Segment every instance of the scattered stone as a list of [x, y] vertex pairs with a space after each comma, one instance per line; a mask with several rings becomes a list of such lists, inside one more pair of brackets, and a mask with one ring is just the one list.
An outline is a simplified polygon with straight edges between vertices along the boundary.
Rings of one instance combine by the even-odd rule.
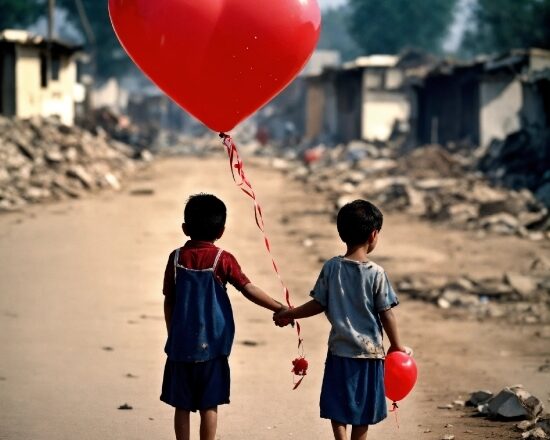
[[137, 188], [139, 189], [134, 189], [130, 191], [130, 194], [134, 196], [151, 196], [155, 194], [155, 193], [154, 189], [150, 188]]
[[12, 211], [22, 209], [28, 204], [82, 197], [87, 192], [100, 190], [105, 188], [120, 189], [120, 180], [135, 170], [139, 159], [142, 164], [151, 158], [143, 152], [135, 157], [133, 149], [114, 140], [100, 132], [96, 134], [78, 127], [67, 127], [54, 118], [11, 119], [0, 116], [0, 211]]
[[436, 407], [439, 409], [452, 409], [454, 408], [452, 404], [444, 404], [446, 405], [440, 405]]
[[546, 439], [550, 438], [544, 431], [542, 428], [538, 427], [532, 430], [522, 433], [522, 439]]
[[132, 373], [128, 373], [124, 376], [127, 378], [138, 378], [138, 376], [132, 374]]
[[132, 410], [133, 408], [132, 406], [127, 403], [125, 403], [121, 405], [117, 408], [120, 410]]
[[456, 437], [452, 434], [446, 434], [441, 437], [441, 440], [454, 440], [455, 438]]
[[101, 348], [103, 349], [101, 350], [108, 351], [114, 351], [114, 348], [110, 346], [105, 346]]
[[533, 278], [516, 273], [508, 272], [505, 276], [505, 280], [514, 290], [517, 293], [522, 297], [527, 298], [531, 296], [535, 292], [537, 288], [537, 282]]
[[513, 386], [515, 387], [505, 388], [488, 402], [487, 410], [489, 415], [493, 417], [535, 419], [543, 410], [543, 406], [540, 400], [526, 391], [520, 386]]
[[484, 390], [480, 390], [472, 393], [466, 403], [471, 406], [477, 406], [486, 402], [493, 397], [493, 393], [489, 391]]
[[516, 425], [516, 428], [521, 431], [525, 431], [529, 430], [534, 426], [536, 422], [533, 420], [523, 420]]

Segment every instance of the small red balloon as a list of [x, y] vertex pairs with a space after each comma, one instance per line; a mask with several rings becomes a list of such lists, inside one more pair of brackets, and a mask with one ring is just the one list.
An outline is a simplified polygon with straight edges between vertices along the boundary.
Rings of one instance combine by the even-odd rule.
[[388, 398], [394, 402], [400, 401], [408, 395], [415, 385], [417, 378], [417, 367], [413, 358], [407, 354], [403, 352], [396, 351], [391, 353], [386, 356], [384, 368], [385, 368], [384, 379], [385, 389], [385, 393]]
[[117, 36], [130, 57], [152, 81], [176, 102], [210, 128], [218, 132], [226, 132], [267, 102], [284, 88], [301, 70], [313, 51], [320, 33], [321, 14], [316, 0], [109, 0], [109, 13]]

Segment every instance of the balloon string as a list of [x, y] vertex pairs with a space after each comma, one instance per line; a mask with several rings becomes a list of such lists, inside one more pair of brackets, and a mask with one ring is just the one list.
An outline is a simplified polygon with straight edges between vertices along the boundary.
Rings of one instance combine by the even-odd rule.
[[391, 408], [390, 412], [393, 412], [395, 416], [395, 419], [397, 427], [399, 430], [398, 412], [398, 406], [396, 402], [393, 402], [392, 405], [392, 410]]
[[[286, 304], [291, 308], [293, 307], [290, 301], [290, 293], [284, 282], [280, 273], [276, 262], [271, 251], [271, 245], [265, 229], [261, 206], [258, 201], [254, 190], [244, 171], [244, 165], [233, 139], [228, 135], [224, 133], [218, 134], [222, 140], [228, 154], [232, 176], [235, 183], [245, 194], [253, 200], [255, 220], [257, 226], [263, 234], [264, 242], [266, 248], [271, 259], [273, 268], [280, 282], [283, 289], [283, 294]], [[301, 337], [301, 328], [299, 322], [295, 320], [295, 327], [297, 332], [298, 342], [298, 349], [301, 349], [302, 357], [304, 352], [303, 341]], [[302, 382], [300, 380], [295, 388]]]

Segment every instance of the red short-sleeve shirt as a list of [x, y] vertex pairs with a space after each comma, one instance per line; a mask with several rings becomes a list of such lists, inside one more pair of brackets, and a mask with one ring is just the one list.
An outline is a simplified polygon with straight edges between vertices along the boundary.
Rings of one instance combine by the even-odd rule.
[[[188, 240], [180, 250], [178, 264], [190, 269], [199, 270], [207, 269], [213, 267], [215, 259], [220, 249], [210, 242], [192, 240]], [[233, 255], [226, 251], [222, 251], [215, 270], [215, 275], [220, 282], [224, 285], [228, 282], [234, 286], [237, 290], [242, 291], [245, 286], [251, 282], [242, 271], [237, 261]], [[173, 296], [175, 292], [174, 260], [175, 250], [170, 255], [166, 266], [164, 278], [163, 293], [166, 296]]]

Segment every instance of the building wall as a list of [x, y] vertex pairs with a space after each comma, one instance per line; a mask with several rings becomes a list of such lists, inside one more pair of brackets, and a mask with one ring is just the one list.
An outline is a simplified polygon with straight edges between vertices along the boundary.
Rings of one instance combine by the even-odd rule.
[[404, 122], [408, 121], [410, 113], [410, 104], [406, 96], [402, 92], [386, 91], [370, 91], [366, 90], [364, 94], [362, 117], [362, 139], [385, 141], [389, 139], [396, 121]]
[[323, 84], [319, 81], [310, 81], [307, 86], [306, 103], [306, 130], [305, 135], [307, 139], [312, 140], [316, 139], [322, 134], [323, 125], [325, 102], [325, 95], [323, 89]]
[[486, 146], [494, 139], [503, 139], [509, 134], [521, 129], [521, 111], [523, 104], [523, 99], [522, 86], [519, 80], [515, 79], [510, 79], [502, 78], [500, 79], [485, 79], [480, 86], [480, 103], [481, 107], [480, 118], [481, 145]]
[[10, 117], [15, 115], [16, 111], [15, 94], [15, 51], [12, 45], [0, 44], [0, 114]]
[[41, 84], [41, 73], [40, 52], [39, 48], [21, 46], [17, 46], [16, 51], [16, 111], [18, 117], [25, 118], [36, 116], [58, 116], [64, 124], [70, 125], [74, 124], [74, 99], [76, 79], [76, 63], [66, 56], [61, 56], [59, 79], [55, 80], [49, 78], [47, 87], [43, 88]]

